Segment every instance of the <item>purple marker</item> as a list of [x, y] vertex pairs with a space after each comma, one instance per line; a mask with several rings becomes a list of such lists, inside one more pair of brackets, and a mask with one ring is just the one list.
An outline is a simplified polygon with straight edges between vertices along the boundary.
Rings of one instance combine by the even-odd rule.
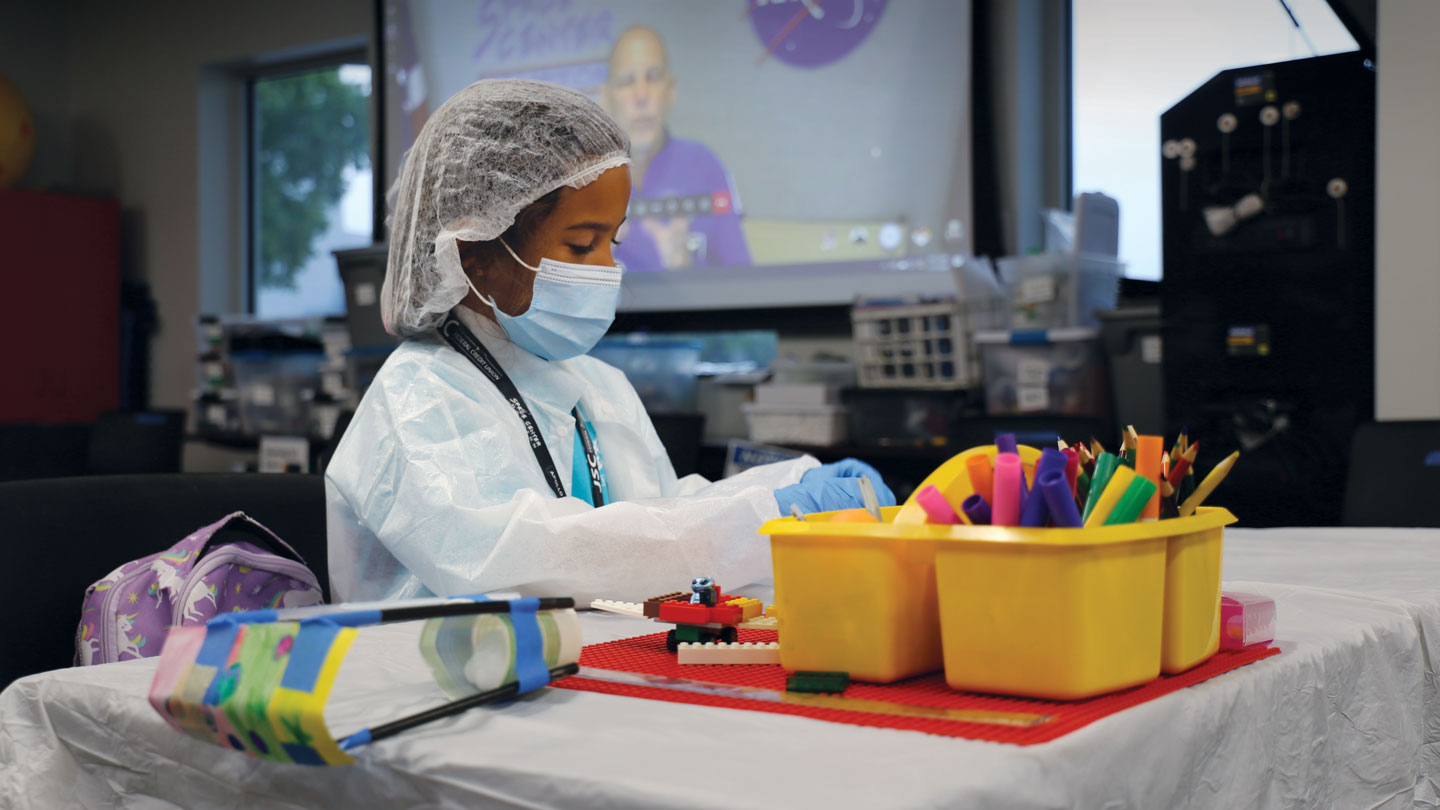
[[1044, 448], [1035, 469], [1036, 492], [1031, 492], [1024, 502], [1019, 526], [1026, 527], [1044, 527], [1051, 516], [1046, 498], [1038, 494], [1038, 484], [1047, 473], [1054, 471], [1064, 473], [1067, 461], [1066, 456], [1056, 448]]
[[991, 510], [989, 505], [980, 494], [976, 493], [967, 497], [962, 504], [962, 511], [973, 525], [989, 525], [991, 521]]
[[1005, 452], [1018, 454], [1018, 444], [1015, 434], [1010, 433], [996, 435], [994, 442], [999, 452]]
[[1047, 502], [1051, 520], [1057, 528], [1078, 528], [1083, 524], [1068, 480], [1063, 470], [1057, 471], [1053, 470], [1047, 471], [1044, 475], [1037, 477], [1038, 488], [1043, 494], [1043, 499]]

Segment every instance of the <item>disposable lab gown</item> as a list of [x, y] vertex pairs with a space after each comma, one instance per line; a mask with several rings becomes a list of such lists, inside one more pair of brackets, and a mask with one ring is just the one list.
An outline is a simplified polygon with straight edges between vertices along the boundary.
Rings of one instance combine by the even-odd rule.
[[571, 412], [575, 405], [593, 426], [612, 502], [597, 509], [574, 495], [558, 499], [547, 484], [521, 422], [498, 388], [463, 356], [434, 336], [406, 340], [388, 359], [363, 398], [326, 472], [329, 571], [336, 600], [351, 601], [501, 591], [574, 597], [582, 606], [594, 598], [638, 599], [684, 588], [695, 576], [711, 576], [727, 590], [770, 576], [769, 540], [755, 533], [765, 520], [779, 516], [773, 490], [795, 483], [818, 462], [809, 457], [758, 467], [713, 484], [694, 474], [679, 481], [637, 393], [619, 370], [588, 356], [548, 363], [508, 342], [493, 323], [462, 310], [464, 321], [492, 353], [526, 399], [567, 488], [571, 477], [576, 429]]

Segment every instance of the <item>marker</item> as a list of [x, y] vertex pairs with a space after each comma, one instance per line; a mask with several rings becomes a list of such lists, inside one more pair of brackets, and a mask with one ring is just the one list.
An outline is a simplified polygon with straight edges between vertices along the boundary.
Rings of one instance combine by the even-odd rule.
[[930, 524], [952, 525], [962, 523], [961, 519], [945, 496], [933, 485], [927, 485], [914, 494], [915, 499], [925, 511]]
[[1085, 528], [1091, 528], [1105, 525], [1112, 511], [1136, 476], [1133, 470], [1128, 467], [1117, 464], [1114, 471], [1094, 507], [1083, 519]]
[[1094, 475], [1091, 479], [1089, 490], [1082, 516], [1082, 520], [1087, 522], [1103, 493], [1118, 464], [1118, 460], [1115, 455], [1102, 451], [1097, 458]]
[[992, 504], [992, 525], [1015, 526], [1019, 523], [1024, 475], [1022, 464], [1017, 453], [999, 453], [995, 458], [994, 479], [994, 500]]
[[995, 444], [999, 453], [1009, 453], [1018, 454], [1018, 444], [1014, 433], [1010, 433], [997, 435], [995, 439]]
[[1144, 504], [1140, 514], [1140, 518], [1159, 518], [1159, 509], [1158, 486], [1162, 479], [1161, 458], [1163, 451], [1163, 436], [1137, 436], [1136, 473], [1153, 484], [1149, 501]]
[[1133, 523], [1142, 515], [1147, 503], [1154, 497], [1158, 489], [1155, 483], [1147, 478], [1135, 475], [1106, 519], [1103, 525], [1113, 525]]
[[1036, 486], [1022, 506], [1019, 525], [1023, 527], [1044, 527], [1050, 517], [1047, 499], [1039, 494], [1039, 482], [1044, 475], [1052, 471], [1059, 472], [1063, 475], [1066, 467], [1066, 455], [1061, 451], [1054, 448], [1045, 448], [1035, 467], [1035, 476]]
[[1239, 457], [1239, 451], [1235, 451], [1215, 466], [1189, 497], [1179, 507], [1179, 517], [1186, 517], [1192, 514], [1223, 480]]
[[962, 511], [973, 525], [991, 525], [992, 513], [988, 502], [978, 494], [971, 494], [962, 504]]
[[981, 454], [968, 458], [966, 464], [972, 492], [980, 495], [988, 504], [993, 498], [993, 477], [992, 462], [989, 456]]
[[1037, 488], [1043, 494], [1043, 498], [1048, 505], [1051, 520], [1057, 528], [1079, 528], [1082, 524], [1081, 517], [1076, 507], [1074, 498], [1068, 482], [1063, 473], [1052, 470], [1040, 475]]

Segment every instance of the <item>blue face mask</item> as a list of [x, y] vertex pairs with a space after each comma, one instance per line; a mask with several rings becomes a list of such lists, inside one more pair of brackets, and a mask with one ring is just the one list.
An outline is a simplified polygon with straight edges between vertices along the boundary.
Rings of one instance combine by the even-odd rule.
[[613, 322], [620, 293], [621, 268], [612, 266], [596, 266], [561, 262], [542, 257], [539, 267], [526, 264], [501, 238], [501, 243], [516, 261], [536, 274], [530, 307], [519, 316], [510, 316], [499, 309], [492, 299], [483, 295], [467, 280], [475, 294], [491, 307], [498, 322], [513, 342], [531, 353], [551, 361], [564, 360], [585, 354], [593, 348]]

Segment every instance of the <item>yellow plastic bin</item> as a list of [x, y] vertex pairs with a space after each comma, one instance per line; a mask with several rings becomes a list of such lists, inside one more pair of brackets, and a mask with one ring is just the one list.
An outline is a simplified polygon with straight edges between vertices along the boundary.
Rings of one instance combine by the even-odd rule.
[[936, 567], [946, 678], [952, 688], [1051, 699], [1081, 699], [1145, 683], [1164, 672], [1180, 671], [1204, 660], [1218, 648], [1219, 564], [1223, 527], [1235, 519], [1222, 508], [1202, 508], [1192, 517], [1081, 530], [973, 526], [923, 527], [916, 534], [937, 534]]
[[[882, 535], [895, 529], [888, 524], [828, 523], [834, 512], [808, 515], [804, 523], [788, 517], [768, 522], [760, 531], [770, 534], [780, 635], [780, 664], [787, 670], [845, 671], [855, 680], [885, 683], [941, 669], [941, 647], [934, 567], [934, 541]], [[885, 508], [887, 522], [900, 508]]]
[[[1189, 524], [1179, 531], [1174, 527], [1168, 528], [1165, 582], [1165, 602], [1162, 635], [1161, 671], [1168, 675], [1183, 672], [1205, 661], [1219, 649], [1220, 637], [1221, 560], [1223, 547], [1223, 526], [1235, 522], [1234, 516], [1222, 508], [1201, 508], [1196, 515], [1178, 520]], [[1170, 520], [1156, 525], [1177, 524], [1177, 520]]]
[[[788, 517], [767, 522], [759, 532], [770, 535], [781, 643], [780, 664], [787, 670], [845, 671], [855, 680], [886, 683], [942, 668], [940, 625], [934, 559], [936, 541], [947, 534], [947, 527], [893, 524], [902, 507], [884, 508], [885, 523], [829, 522], [835, 513], [811, 514], [803, 522]], [[994, 455], [994, 447], [969, 450], [939, 468], [925, 481], [946, 488], [957, 470], [964, 474], [963, 458], [981, 451]], [[1040, 453], [1031, 447], [1019, 448], [1028, 477]]]

